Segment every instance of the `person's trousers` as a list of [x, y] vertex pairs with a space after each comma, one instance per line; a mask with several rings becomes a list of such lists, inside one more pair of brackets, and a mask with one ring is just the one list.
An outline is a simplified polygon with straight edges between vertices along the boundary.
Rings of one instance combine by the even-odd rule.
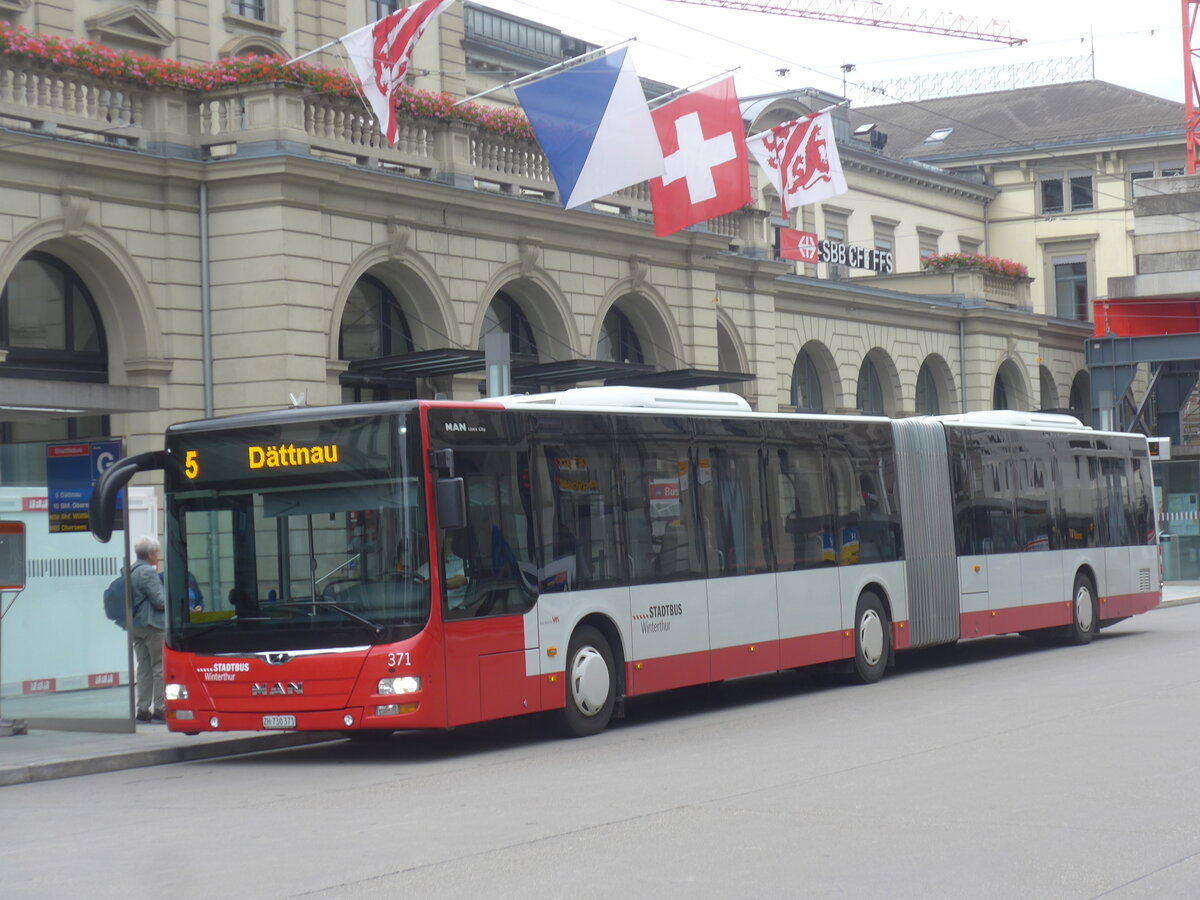
[[136, 666], [136, 705], [138, 711], [151, 712], [156, 710], [165, 713], [165, 688], [163, 676], [163, 660], [164, 630], [150, 626], [135, 626], [130, 630]]

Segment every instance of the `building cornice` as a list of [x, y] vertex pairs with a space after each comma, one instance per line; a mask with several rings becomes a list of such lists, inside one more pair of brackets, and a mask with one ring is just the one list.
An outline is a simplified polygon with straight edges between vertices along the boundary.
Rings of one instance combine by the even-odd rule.
[[990, 186], [976, 183], [950, 172], [918, 161], [898, 160], [865, 150], [839, 144], [839, 155], [844, 169], [929, 189], [978, 202], [990, 201], [999, 195], [999, 190]]

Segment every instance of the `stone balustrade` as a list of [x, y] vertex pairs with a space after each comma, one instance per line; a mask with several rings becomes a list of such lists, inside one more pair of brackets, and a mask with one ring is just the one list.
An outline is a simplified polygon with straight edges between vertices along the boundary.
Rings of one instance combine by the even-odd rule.
[[1002, 306], [1030, 312], [1032, 305], [1030, 285], [1032, 279], [1000, 275], [977, 268], [961, 268], [938, 271], [926, 271], [873, 277], [870, 282], [881, 287], [933, 296], [948, 295], [958, 295], [968, 302]]
[[[308, 155], [371, 169], [522, 197], [558, 202], [558, 193], [547, 160], [535, 142], [493, 132], [470, 122], [399, 117], [396, 144], [388, 147], [362, 99], [325, 94], [303, 85], [278, 82], [234, 86], [206, 92], [118, 83], [74, 70], [58, 70], [42, 61], [0, 57], [0, 125], [112, 145], [156, 155], [201, 159], [221, 159], [274, 152]], [[595, 202], [594, 209], [644, 222], [653, 221], [648, 184], [641, 182]], [[708, 222], [708, 229], [723, 236], [753, 238], [741, 212]]]

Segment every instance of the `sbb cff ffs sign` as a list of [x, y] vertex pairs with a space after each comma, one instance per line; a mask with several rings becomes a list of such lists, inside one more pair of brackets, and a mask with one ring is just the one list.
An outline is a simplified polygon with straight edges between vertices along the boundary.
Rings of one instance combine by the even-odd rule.
[[868, 269], [890, 275], [893, 271], [893, 255], [891, 251], [883, 251], [878, 249], [853, 246], [841, 242], [824, 239], [818, 243], [818, 258], [820, 262], [857, 268]]
[[821, 262], [836, 265], [867, 269], [886, 274], [893, 273], [893, 255], [891, 251], [884, 251], [872, 248], [859, 247], [828, 239], [820, 240], [816, 234], [782, 227], [779, 231], [779, 255], [785, 259], [791, 259], [810, 264]]

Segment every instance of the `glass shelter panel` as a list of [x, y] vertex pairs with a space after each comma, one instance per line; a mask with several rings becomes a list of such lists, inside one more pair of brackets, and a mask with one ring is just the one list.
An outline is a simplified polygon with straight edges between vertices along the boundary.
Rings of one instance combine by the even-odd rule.
[[[110, 543], [100, 544], [88, 532], [52, 533], [49, 526], [44, 443], [6, 446], [5, 461], [21, 464], [6, 466], [0, 488], [0, 519], [24, 524], [26, 537], [25, 589], [0, 593], [0, 718], [24, 720], [29, 727], [89, 731], [133, 731], [132, 669], [127, 633], [105, 616], [102, 597], [105, 588], [118, 576], [126, 550], [125, 530], [116, 530]], [[133, 487], [127, 493], [131, 545], [143, 535], [157, 535], [157, 506], [152, 488]]]

